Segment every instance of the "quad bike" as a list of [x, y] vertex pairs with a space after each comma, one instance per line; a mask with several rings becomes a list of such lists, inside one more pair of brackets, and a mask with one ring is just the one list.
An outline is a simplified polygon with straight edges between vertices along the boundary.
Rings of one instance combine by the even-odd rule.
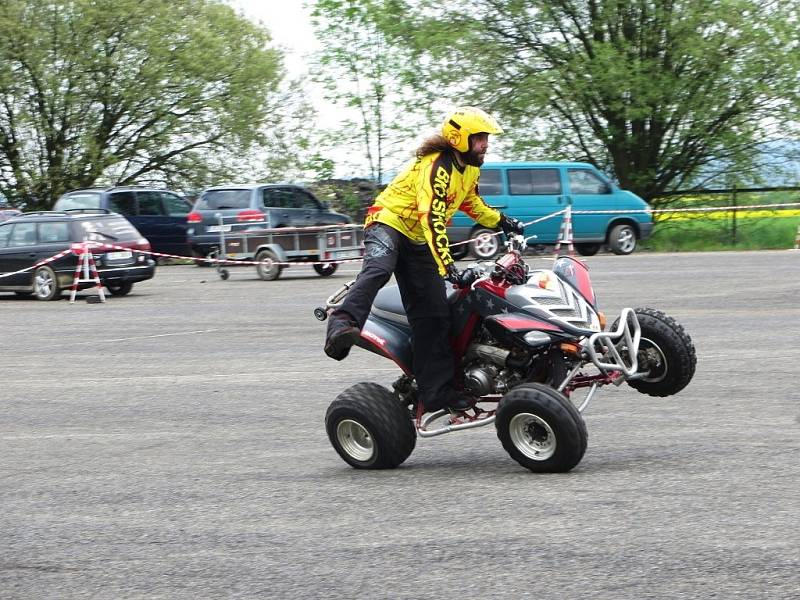
[[[625, 308], [609, 329], [598, 307], [586, 264], [568, 256], [556, 257], [552, 270], [542, 269], [530, 270], [521, 257], [526, 242], [522, 236], [512, 236], [507, 243], [507, 252], [494, 262], [474, 263], [468, 267], [475, 281], [464, 289], [448, 285], [448, 300], [451, 306], [451, 342], [457, 364], [456, 386], [463, 394], [476, 400], [473, 408], [456, 413], [444, 410], [426, 413], [418, 399], [412, 368], [411, 332], [396, 285], [380, 290], [356, 345], [394, 361], [403, 372], [390, 390], [375, 383], [359, 383], [340, 393], [326, 411], [326, 430], [332, 445], [345, 462], [358, 469], [394, 468], [404, 462], [414, 449], [417, 435], [422, 438], [493, 424], [504, 449], [521, 465], [535, 472], [566, 472], [578, 465], [587, 447], [587, 430], [581, 414], [601, 386], [626, 383], [643, 394], [660, 397], [674, 395], [688, 385], [695, 371], [696, 355], [692, 339], [674, 319], [653, 308]], [[349, 282], [328, 298], [326, 307], [315, 308], [315, 316], [322, 321], [341, 303], [353, 282]]]

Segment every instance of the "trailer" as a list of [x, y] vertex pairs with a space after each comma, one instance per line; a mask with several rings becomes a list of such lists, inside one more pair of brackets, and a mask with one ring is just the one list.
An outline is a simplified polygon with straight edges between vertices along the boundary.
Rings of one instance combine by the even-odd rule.
[[207, 228], [219, 231], [219, 244], [211, 257], [218, 259], [217, 270], [221, 279], [226, 280], [231, 276], [228, 267], [242, 265], [255, 265], [257, 274], [262, 280], [271, 281], [279, 278], [284, 269], [295, 264], [311, 265], [318, 275], [325, 277], [333, 275], [342, 261], [363, 258], [363, 226], [348, 224], [292, 228], [288, 227], [270, 228], [256, 222], [224, 224], [222, 216], [218, 216], [218, 226]]

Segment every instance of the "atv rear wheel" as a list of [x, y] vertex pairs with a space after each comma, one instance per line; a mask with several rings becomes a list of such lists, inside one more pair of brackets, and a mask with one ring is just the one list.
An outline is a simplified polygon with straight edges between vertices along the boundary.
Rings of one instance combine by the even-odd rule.
[[521, 465], [534, 472], [567, 472], [579, 463], [586, 451], [588, 434], [581, 415], [569, 400], [553, 388], [537, 383], [527, 383], [514, 388], [500, 400], [495, 423], [498, 437], [508, 454]]
[[416, 441], [416, 432], [409, 413], [396, 396], [387, 389], [375, 383], [358, 383], [339, 394], [329, 407], [325, 416], [326, 431], [333, 447], [345, 462], [358, 469], [387, 469], [394, 468], [403, 463], [413, 451]]
[[[679, 323], [662, 312], [651, 308], [636, 308], [635, 312], [641, 328], [641, 339], [637, 356], [639, 371], [648, 373], [645, 377], [628, 381], [629, 385], [641, 393], [657, 397], [674, 395], [687, 386], [693, 377], [696, 365], [696, 353], [694, 345], [690, 337]], [[612, 326], [613, 331], [616, 327], [616, 322]]]

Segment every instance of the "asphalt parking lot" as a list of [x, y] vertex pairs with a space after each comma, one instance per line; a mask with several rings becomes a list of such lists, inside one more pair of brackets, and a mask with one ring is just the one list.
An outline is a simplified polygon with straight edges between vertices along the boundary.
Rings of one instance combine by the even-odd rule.
[[[533, 475], [506, 455], [491, 427], [422, 440], [402, 468], [384, 472], [355, 471], [342, 462], [328, 443], [323, 422], [326, 407], [339, 391], [360, 380], [390, 384], [398, 373], [391, 363], [357, 349], [340, 364], [321, 353], [324, 326], [312, 317], [312, 309], [357, 270], [349, 265], [328, 279], [307, 268], [291, 268], [276, 282], [259, 281], [252, 267], [237, 267], [225, 282], [211, 268], [160, 266], [155, 279], [135, 286], [131, 295], [99, 304], [34, 301], [0, 293], [0, 335], [3, 347], [0, 393], [0, 598], [706, 598], [800, 598], [800, 394], [798, 380], [800, 360], [800, 251], [743, 253], [598, 255], [587, 259], [602, 309], [612, 318], [624, 306], [655, 306], [679, 320], [697, 345], [696, 379], [677, 397], [653, 400], [625, 386], [603, 390], [584, 413], [590, 442], [582, 464], [566, 475]], [[545, 268], [550, 260], [536, 257], [531, 264]]]

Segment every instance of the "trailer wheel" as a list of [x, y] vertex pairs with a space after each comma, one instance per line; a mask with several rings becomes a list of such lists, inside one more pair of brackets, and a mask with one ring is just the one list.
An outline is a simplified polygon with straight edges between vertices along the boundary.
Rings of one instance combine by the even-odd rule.
[[278, 257], [272, 250], [266, 249], [262, 249], [257, 253], [255, 258], [258, 263], [257, 268], [258, 275], [262, 280], [269, 281], [275, 280], [279, 278], [283, 267], [279, 263]]
[[334, 274], [338, 268], [338, 264], [328, 263], [322, 264], [314, 264], [313, 267], [316, 272], [322, 277], [326, 277], [330, 276]]

